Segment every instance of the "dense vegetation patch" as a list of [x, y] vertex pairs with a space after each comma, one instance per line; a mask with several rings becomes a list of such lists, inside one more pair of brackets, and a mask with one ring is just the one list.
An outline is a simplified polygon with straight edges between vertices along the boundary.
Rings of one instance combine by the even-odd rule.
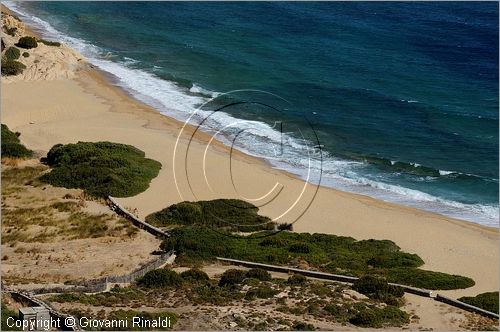
[[163, 268], [165, 269], [159, 269], [153, 270], [147, 273], [142, 277], [138, 279], [137, 283], [142, 286], [152, 288], [162, 288], [167, 287], [178, 286], [182, 284], [183, 280], [179, 274], [172, 270]]
[[499, 313], [499, 291], [495, 292], [488, 292], [479, 294], [474, 297], [462, 297], [457, 300], [483, 309], [495, 313]]
[[372, 306], [363, 306], [361, 305], [356, 314], [348, 320], [350, 323], [361, 327], [367, 327], [378, 328], [386, 326], [398, 326], [409, 323], [409, 315], [405, 312], [394, 306], [389, 305], [385, 307], [381, 308]]
[[17, 60], [20, 56], [20, 52], [18, 48], [14, 47], [10, 47], [6, 49], [5, 54], [4, 54], [7, 60], [8, 61], [13, 60]]
[[38, 43], [39, 42], [48, 46], [54, 46], [58, 47], [62, 45], [61, 44], [60, 42], [45, 40], [46, 39], [38, 39]]
[[26, 67], [25, 65], [20, 62], [13, 60], [9, 60], [5, 59], [6, 60], [2, 59], [1, 68], [1, 74], [5, 76], [14, 76], [22, 73]]
[[245, 280], [246, 276], [246, 272], [242, 270], [236, 269], [227, 269], [222, 275], [219, 282], [219, 286], [232, 286], [240, 284]]
[[203, 271], [196, 268], [193, 268], [180, 273], [180, 275], [184, 281], [185, 280], [195, 282], [204, 282], [209, 280], [210, 279], [208, 275]]
[[15, 35], [17, 31], [17, 28], [15, 27], [10, 27], [4, 26], [5, 31], [8, 35], [12, 36], [16, 36]]
[[36, 38], [29, 36], [24, 36], [19, 39], [18, 43], [15, 44], [16, 46], [27, 49], [35, 48], [38, 46]]
[[403, 269], [405, 268], [395, 268], [387, 270], [386, 278], [390, 282], [399, 283], [432, 290], [437, 289], [443, 290], [462, 289], [474, 286], [475, 282], [470, 278], [458, 275], [451, 275], [446, 273], [424, 270], [413, 268]]
[[265, 270], [258, 268], [254, 268], [249, 270], [246, 272], [246, 277], [249, 278], [253, 278], [262, 281], [267, 281], [271, 280], [271, 276], [270, 273]]
[[142, 192], [147, 189], [151, 180], [158, 175], [161, 165], [158, 161], [145, 158], [144, 152], [130, 145], [106, 142], [80, 142], [66, 145], [57, 144], [48, 152], [46, 160], [47, 164], [52, 167], [52, 171], [40, 179], [55, 186], [60, 186], [68, 188], [81, 188], [87, 193], [99, 197], [106, 197], [110, 195], [117, 197], [133, 196]]
[[[424, 263], [418, 255], [402, 252], [398, 246], [391, 241], [385, 240], [368, 240], [356, 241], [354, 238], [323, 234], [318, 234], [283, 232], [275, 234], [268, 232], [258, 232], [259, 236], [271, 235], [263, 238], [242, 238], [227, 236], [221, 232], [199, 225], [177, 227], [170, 232], [172, 236], [162, 242], [161, 248], [166, 251], [173, 249], [178, 253], [177, 262], [184, 264], [195, 264], [214, 261], [216, 256], [279, 265], [292, 265], [299, 261], [305, 261], [310, 266], [326, 272], [346, 274], [354, 276], [375, 275], [385, 278], [390, 282], [395, 282], [403, 284], [431, 289], [446, 289], [465, 288], [474, 285], [474, 281], [470, 278], [417, 269]], [[307, 243], [308, 250], [289, 250], [295, 244], [298, 248]]]
[[368, 275], [362, 277], [353, 283], [353, 289], [367, 296], [372, 299], [376, 299], [384, 302], [388, 304], [398, 306], [403, 303], [401, 299], [404, 294], [404, 290], [400, 287], [389, 285], [384, 279], [374, 276]]
[[[226, 271], [220, 279], [210, 279], [200, 282], [199, 278], [183, 278], [183, 283], [177, 287], [153, 288], [135, 285], [125, 288], [114, 288], [109, 292], [94, 294], [73, 293], [61, 294], [50, 297], [48, 301], [80, 303], [97, 307], [108, 306], [129, 308], [142, 306], [153, 307], [197, 305], [210, 306], [219, 306], [242, 305], [248, 310], [232, 316], [239, 329], [246, 330], [312, 330], [316, 328], [307, 322], [306, 317], [312, 317], [324, 321], [338, 322], [344, 324], [350, 322], [359, 326], [370, 327], [401, 326], [409, 322], [407, 314], [396, 307], [384, 305], [376, 299], [359, 299], [355, 297], [346, 298], [348, 286], [344, 284], [312, 280], [306, 280], [299, 284], [289, 283], [282, 279], [274, 279], [263, 281], [249, 277], [256, 275], [255, 271], [233, 270]], [[266, 314], [256, 323], [257, 312], [249, 312], [253, 306], [258, 304], [272, 305], [276, 311], [288, 314], [286, 320], [280, 315]], [[230, 282], [220, 282], [224, 279]]]
[[10, 130], [7, 125], [1, 123], [1, 157], [24, 158], [32, 156], [33, 152], [25, 147], [25, 146], [21, 144], [19, 139], [20, 133], [15, 133]]
[[149, 215], [145, 218], [147, 222], [157, 226], [182, 225], [191, 225], [200, 224], [223, 229], [230, 231], [242, 231], [247, 232], [261, 230], [270, 230], [274, 229], [274, 224], [269, 218], [258, 215], [258, 208], [252, 204], [241, 200], [231, 199], [217, 199], [212, 201], [183, 202], [172, 205], [162, 210]]
[[279, 293], [279, 291], [272, 288], [268, 286], [260, 286], [252, 288], [245, 293], [245, 298], [249, 300], [258, 298], [262, 299], [266, 299], [274, 297], [275, 295]]

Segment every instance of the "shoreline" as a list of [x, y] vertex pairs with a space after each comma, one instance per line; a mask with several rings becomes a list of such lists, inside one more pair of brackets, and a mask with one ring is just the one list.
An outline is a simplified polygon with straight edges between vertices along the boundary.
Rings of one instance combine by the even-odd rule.
[[[490, 203], [462, 203], [451, 200], [443, 199], [430, 195], [428, 199], [425, 193], [405, 187], [395, 187], [386, 188], [385, 184], [375, 181], [364, 187], [361, 183], [351, 184], [350, 180], [334, 179], [323, 176], [321, 186], [335, 190], [368, 197], [391, 204], [436, 214], [444, 217], [467, 222], [491, 228], [499, 228], [497, 218], [491, 217], [497, 214], [497, 209], [490, 211], [495, 206]], [[129, 72], [125, 77], [120, 73], [115, 75], [113, 67], [107, 68], [99, 62], [95, 63], [98, 67], [91, 65], [97, 71], [113, 86], [124, 91], [127, 96], [182, 124], [184, 118], [178, 115], [179, 109], [173, 108], [175, 114], [168, 114], [168, 106], [163, 101], [158, 105], [148, 99], [144, 100], [144, 96], [149, 98], [148, 92], [141, 90], [137, 94], [136, 87], [131, 85], [130, 81], [123, 79], [133, 72]], [[285, 164], [284, 168], [278, 165], [273, 165], [273, 162], [259, 157], [252, 157], [254, 162], [259, 160], [274, 169], [304, 181], [305, 176], [300, 169], [288, 168]], [[45, 24], [28, 19], [34, 26], [38, 34], [55, 36], [50, 32], [46, 32], [45, 28], [50, 30]], [[30, 14], [24, 11], [20, 7], [19, 15]], [[240, 153], [246, 154], [244, 148]], [[79, 43], [75, 49], [80, 49]], [[399, 188], [404, 191], [399, 193]], [[63, 40], [67, 37], [63, 34]], [[166, 82], [176, 84], [167, 80]], [[421, 193], [425, 197], [420, 197]]]
[[[320, 187], [348, 197], [353, 197], [360, 201], [370, 204], [382, 204], [387, 206], [387, 208], [403, 209], [409, 212], [429, 216], [466, 227], [474, 228], [494, 234], [499, 234], [499, 227], [485, 225], [466, 220], [451, 217], [438, 213], [379, 199], [365, 194], [349, 192], [326, 186], [321, 184]], [[160, 117], [170, 126], [180, 128], [184, 123], [172, 117], [162, 113], [153, 107], [135, 98], [133, 94], [113, 82], [116, 78], [112, 74], [98, 68], [92, 68], [86, 74], [99, 83], [114, 90], [116, 94], [128, 99], [133, 103], [138, 105], [141, 110], [152, 112]], [[256, 164], [262, 167], [268, 168], [268, 171], [284, 175], [294, 180], [306, 182], [297, 175], [291, 172], [274, 167], [265, 159], [249, 155], [242, 151], [235, 149], [234, 150], [238, 159], [249, 164]], [[214, 145], [219, 153], [227, 155], [231, 148], [216, 139], [213, 139]], [[205, 132], [199, 132], [200, 136], [196, 139], [198, 143], [205, 144], [212, 136]], [[89, 88], [89, 85], [80, 77], [76, 78], [84, 87]], [[187, 124], [186, 126], [188, 133], [192, 133], [194, 129], [193, 125]], [[149, 123], [143, 127], [150, 129], [155, 129], [155, 126]]]
[[[125, 90], [111, 82], [104, 72], [97, 69], [80, 71], [74, 79], [43, 81], [2, 83], [4, 93], [2, 100], [5, 124], [22, 133], [21, 139], [27, 146], [46, 152], [53, 144], [74, 142], [80, 140], [107, 140], [134, 145], [146, 152], [146, 156], [162, 162], [162, 169], [146, 191], [134, 197], [119, 199], [120, 203], [138, 208], [141, 217], [181, 200], [173, 185], [172, 171], [176, 166], [170, 154], [176, 143], [177, 133], [183, 123], [160, 112], [136, 99]], [[387, 202], [364, 195], [345, 192], [332, 188], [321, 186], [309, 209], [293, 227], [299, 232], [318, 232], [349, 236], [359, 239], [375, 238], [392, 240], [405, 251], [417, 253], [426, 263], [422, 268], [470, 276], [476, 281], [476, 286], [464, 290], [448, 291], [447, 294], [474, 295], [482, 291], [498, 290], [498, 228], [481, 225], [414, 208]], [[263, 215], [278, 215], [304, 184], [303, 180], [288, 172], [271, 167], [266, 161], [237, 151], [235, 161], [238, 174], [244, 174], [240, 182], [252, 194], [261, 194], [262, 187], [271, 187], [277, 180], [292, 191], [275, 208], [266, 206], [260, 210]], [[227, 163], [228, 146], [216, 141], [208, 158], [216, 164], [207, 166], [208, 173], [218, 182], [227, 180], [224, 175], [220, 175], [220, 165]], [[192, 146], [196, 156], [203, 155], [204, 145], [211, 135], [199, 132]], [[220, 182], [223, 193], [215, 195], [205, 188], [201, 198], [231, 197], [231, 186]], [[192, 183], [203, 184], [203, 174], [196, 173]], [[188, 191], [187, 183], [180, 183], [181, 189]], [[186, 143], [184, 135], [181, 140], [181, 147], [185, 148]], [[195, 160], [188, 165], [200, 165], [201, 160]], [[18, 99], [25, 94], [28, 98], [24, 100]], [[193, 132], [193, 128], [188, 128], [188, 134]]]
[[[494, 234], [499, 234], [499, 230], [497, 227], [484, 225], [466, 220], [451, 217], [434, 212], [383, 200], [364, 194], [349, 192], [330, 187], [323, 185], [319, 186], [325, 189], [333, 191], [337, 194], [341, 194], [355, 198], [360, 201], [366, 202], [369, 204], [380, 204], [387, 205], [387, 208], [404, 209], [412, 213], [430, 216], [449, 222], [466, 227], [476, 228], [482, 231], [491, 232]], [[184, 123], [170, 116], [161, 113], [153, 107], [137, 99], [125, 89], [115, 84], [112, 80], [115, 80], [114, 75], [97, 68], [92, 68], [87, 74], [101, 84], [115, 90], [115, 93], [129, 99], [132, 103], [136, 103], [141, 109], [153, 112], [163, 118], [168, 125], [174, 127], [182, 127]], [[284, 175], [298, 181], [306, 182], [295, 174], [291, 172], [274, 167], [265, 159], [249, 155], [242, 151], [234, 149], [237, 156], [240, 160], [250, 164], [256, 164], [263, 167], [268, 168], [268, 171]], [[227, 154], [231, 148], [216, 139], [213, 139], [214, 145], [219, 153], [223, 154]], [[202, 138], [197, 138], [197, 142], [202, 144], [209, 140], [211, 135], [201, 131]], [[194, 131], [193, 125], [186, 124], [189, 134]], [[75, 78], [85, 87], [90, 87], [81, 78]], [[155, 129], [155, 126], [148, 124], [143, 127], [150, 129]]]

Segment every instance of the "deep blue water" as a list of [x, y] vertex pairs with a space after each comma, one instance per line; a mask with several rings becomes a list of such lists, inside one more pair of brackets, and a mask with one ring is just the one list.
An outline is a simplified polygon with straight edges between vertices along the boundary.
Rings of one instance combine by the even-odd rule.
[[[498, 225], [498, 3], [437, 2], [323, 2], [319, 3], [283, 2], [200, 3], [150, 2], [34, 2], [17, 4], [16, 9], [28, 15], [24, 18], [41, 26], [49, 37], [63, 40], [90, 58], [94, 64], [116, 76], [120, 85], [166, 114], [184, 118], [199, 105], [218, 93], [239, 89], [257, 89], [278, 95], [289, 102], [283, 103], [271, 95], [243, 92], [236, 96], [214, 101], [209, 107], [219, 106], [230, 100], [241, 98], [257, 99], [280, 109], [279, 115], [266, 109], [247, 105], [224, 109], [232, 117], [220, 115], [210, 123], [215, 127], [230, 124], [237, 118], [263, 121], [270, 126], [246, 131], [239, 141], [242, 149], [254, 154], [268, 156], [277, 136], [270, 128], [276, 121], [282, 121], [286, 134], [286, 152], [273, 164], [305, 176], [305, 150], [302, 146], [314, 138], [309, 130], [306, 143], [300, 139], [297, 128], [309, 129], [308, 118], [323, 147], [323, 184], [417, 207], [485, 224]], [[227, 131], [227, 139], [235, 133]]]

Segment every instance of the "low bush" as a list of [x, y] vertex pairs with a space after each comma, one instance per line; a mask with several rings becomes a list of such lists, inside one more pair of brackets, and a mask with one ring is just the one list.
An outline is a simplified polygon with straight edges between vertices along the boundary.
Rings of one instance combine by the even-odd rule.
[[14, 76], [22, 73], [26, 67], [25, 65], [20, 62], [13, 60], [5, 60], [7, 61], [2, 60], [1, 67], [1, 71], [2, 75], [7, 76]]
[[307, 278], [304, 276], [300, 274], [294, 274], [288, 278], [287, 283], [290, 285], [302, 285], [306, 283], [307, 282]]
[[241, 284], [245, 279], [246, 277], [246, 272], [242, 270], [234, 269], [228, 269], [223, 273], [219, 282], [219, 286], [223, 287], [224, 286], [232, 286]]
[[62, 45], [61, 44], [60, 42], [45, 40], [46, 39], [38, 39], [38, 42], [42, 43], [48, 46], [54, 46], [58, 47]]
[[359, 309], [356, 314], [349, 319], [350, 323], [357, 326], [362, 327], [379, 328], [385, 326], [400, 326], [409, 323], [409, 315], [405, 312], [396, 307], [389, 305], [383, 308], [373, 307], [363, 307]]
[[19, 137], [20, 135], [19, 133], [15, 133], [10, 130], [7, 125], [1, 124], [1, 157], [22, 158], [26, 158], [32, 156], [33, 152], [20, 143]]
[[261, 281], [267, 281], [271, 280], [271, 275], [265, 270], [258, 268], [254, 268], [249, 270], [246, 272], [246, 277], [248, 278], [252, 278], [257, 279]]
[[162, 210], [149, 215], [145, 218], [147, 222], [157, 226], [176, 225], [205, 225], [233, 231], [241, 231], [246, 232], [262, 230], [270, 230], [274, 229], [274, 225], [269, 218], [258, 215], [258, 208], [252, 204], [241, 200], [231, 199], [217, 199], [212, 201], [183, 202], [172, 205]]
[[11, 36], [15, 36], [16, 32], [17, 32], [17, 28], [15, 27], [6, 27], [5, 25], [5, 30], [7, 34]]
[[20, 52], [18, 48], [14, 47], [10, 47], [6, 49], [5, 54], [7, 61], [15, 60], [19, 59], [20, 55]]
[[208, 275], [203, 271], [199, 269], [194, 268], [185, 271], [180, 274], [181, 277], [185, 280], [199, 282], [204, 282], [209, 280], [210, 279]]
[[247, 291], [245, 297], [247, 300], [251, 300], [256, 298], [265, 299], [271, 298], [275, 295], [279, 293], [279, 291], [272, 288], [268, 286], [258, 286]]
[[144, 152], [130, 145], [107, 142], [79, 142], [75, 144], [56, 145], [47, 153], [46, 163], [53, 168], [51, 172], [43, 176], [41, 180], [50, 184], [67, 188], [80, 188], [90, 195], [98, 197], [105, 197], [109, 195], [117, 197], [133, 196], [142, 192], [147, 189], [151, 180], [158, 175], [161, 166], [159, 162], [144, 157]]
[[178, 286], [182, 284], [183, 280], [179, 274], [172, 270], [166, 269], [157, 269], [147, 273], [142, 277], [137, 280], [138, 285], [150, 288], [162, 288], [167, 287]]
[[389, 304], [396, 305], [401, 304], [401, 301], [397, 301], [404, 295], [404, 290], [400, 287], [389, 285], [385, 280], [375, 276], [364, 276], [359, 279], [355, 281], [353, 285], [353, 289], [364, 295], [368, 296], [370, 298], [379, 300], [385, 302]]
[[314, 325], [307, 323], [299, 321], [294, 321], [292, 326], [291, 329], [293, 331], [314, 331], [316, 330], [314, 326]]
[[278, 230], [293, 231], [293, 224], [285, 223], [282, 223], [278, 224]]
[[24, 52], [22, 53], [23, 57], [27, 58], [28, 56], [29, 58], [29, 53], [28, 52]]
[[412, 268], [407, 269], [397, 268], [395, 269], [387, 269], [387, 281], [422, 288], [433, 290], [441, 290], [462, 289], [474, 286], [475, 282], [470, 278], [457, 275], [452, 275], [440, 272], [430, 271]]
[[289, 251], [295, 253], [309, 253], [311, 250], [308, 244], [304, 243], [294, 243], [289, 247]]
[[[381, 240], [369, 240], [357, 241], [353, 238], [324, 234], [317, 234], [286, 232], [277, 233], [262, 231], [243, 238], [234, 236], [223, 230], [217, 230], [199, 225], [190, 225], [175, 228], [170, 231], [172, 236], [161, 244], [161, 248], [166, 251], [175, 250], [177, 254], [176, 262], [183, 264], [196, 264], [215, 261], [215, 257], [224, 257], [234, 259], [252, 261], [259, 263], [279, 265], [295, 265], [298, 260], [306, 262], [310, 267], [326, 272], [343, 274], [360, 277], [366, 275], [376, 275], [384, 278], [389, 282], [430, 289], [448, 289], [469, 287], [475, 283], [469, 278], [442, 273], [422, 270], [415, 267], [421, 265], [423, 261], [416, 255], [403, 252], [391, 241]], [[289, 251], [290, 246], [296, 243], [307, 244], [310, 252], [300, 253]], [[367, 262], [375, 257], [379, 257], [391, 267], [381, 267], [375, 268]]]
[[274, 236], [269, 236], [271, 237], [267, 237], [260, 242], [259, 244], [260, 246], [269, 247], [281, 248], [287, 246], [287, 241], [281, 238], [278, 238]]
[[188, 295], [191, 301], [196, 304], [203, 304], [208, 303], [216, 305], [226, 305], [231, 304], [235, 300], [239, 300], [243, 298], [243, 294], [239, 291], [235, 291], [234, 287], [220, 287], [211, 283], [203, 283], [193, 288], [192, 291]]
[[495, 292], [488, 292], [479, 294], [474, 297], [462, 297], [457, 300], [475, 306], [494, 313], [499, 313], [499, 291]]
[[18, 43], [16, 43], [16, 46], [27, 49], [35, 48], [38, 46], [36, 38], [29, 36], [24, 36], [19, 39]]

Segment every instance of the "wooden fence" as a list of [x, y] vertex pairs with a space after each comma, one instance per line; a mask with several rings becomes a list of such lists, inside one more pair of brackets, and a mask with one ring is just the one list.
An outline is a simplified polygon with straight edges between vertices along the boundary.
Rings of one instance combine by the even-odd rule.
[[[285, 273], [295, 273], [314, 278], [325, 280], [330, 280], [349, 283], [352, 283], [358, 279], [357, 277], [333, 274], [323, 272], [306, 270], [283, 266], [279, 266], [239, 260], [220, 257], [216, 257], [217, 260], [235, 265], [243, 266], [253, 268], [261, 268], [269, 271]], [[439, 294], [433, 295], [432, 291], [425, 289], [394, 283], [389, 283], [389, 284], [400, 287], [407, 293], [411, 293], [416, 295], [433, 299], [470, 312], [474, 312], [488, 317], [498, 319], [500, 315], [469, 304], [453, 299], [447, 297]]]
[[169, 233], [139, 219], [124, 208], [112, 197], [108, 195], [109, 205], [113, 211], [129, 220], [135, 225], [140, 228], [145, 230], [155, 236], [166, 237], [170, 237]]

